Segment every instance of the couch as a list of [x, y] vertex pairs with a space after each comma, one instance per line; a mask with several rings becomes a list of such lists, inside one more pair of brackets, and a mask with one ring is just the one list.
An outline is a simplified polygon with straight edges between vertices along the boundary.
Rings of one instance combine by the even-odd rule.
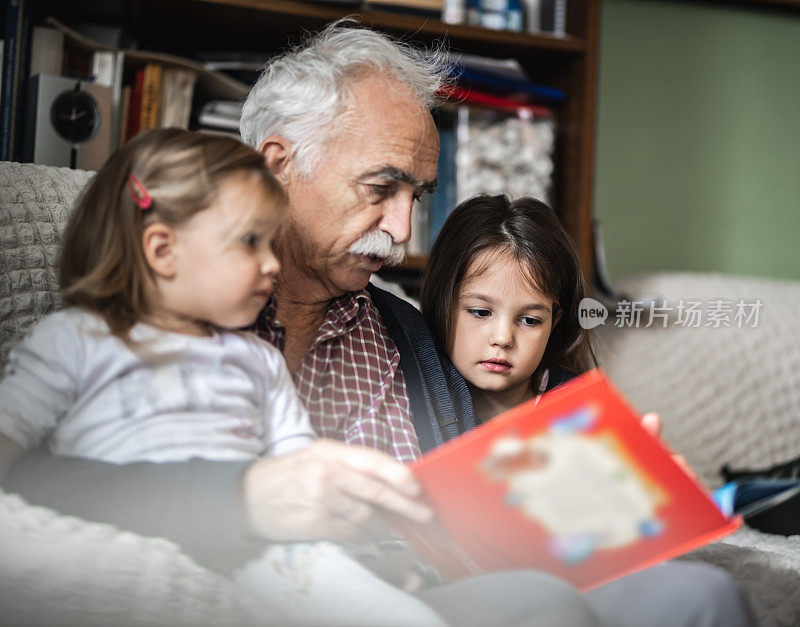
[[[643, 317], [638, 326], [617, 326], [614, 312], [596, 331], [598, 359], [612, 379], [637, 408], [661, 413], [666, 443], [686, 458], [703, 482], [712, 487], [720, 485], [719, 467], [726, 462], [738, 467], [767, 465], [800, 456], [800, 316], [800, 283], [706, 275], [670, 274], [639, 277], [620, 285], [631, 301], [655, 297], [663, 317]], [[204, 569], [168, 540], [142, 537], [107, 525], [82, 520], [29, 504], [17, 495], [0, 491], [0, 612], [3, 624], [148, 625], [247, 625], [251, 602], [228, 579]], [[55, 266], [58, 239], [72, 205], [91, 173], [26, 164], [0, 163], [0, 367], [4, 366], [10, 349], [36, 320], [58, 306]], [[685, 557], [725, 567], [747, 588], [761, 625], [800, 625], [800, 536], [777, 536], [745, 529]], [[762, 301], [757, 327], [680, 327], [676, 312], [664, 313], [663, 301], [676, 307], [681, 298], [699, 301]]]
[[[605, 324], [595, 329], [598, 359], [614, 383], [640, 411], [658, 411], [662, 420], [664, 441], [684, 457], [703, 483], [712, 488], [723, 484], [719, 470], [725, 463], [734, 468], [762, 468], [800, 456], [800, 293], [800, 282], [716, 275], [675, 273], [641, 276], [623, 282], [617, 287], [629, 303], [652, 303], [657, 316], [642, 315], [639, 325], [631, 324], [633, 305], [619, 307], [617, 316], [611, 311]], [[727, 569], [750, 593], [751, 602], [762, 625], [800, 625], [800, 534], [791, 537], [762, 533], [744, 526], [740, 531], [690, 554], [687, 558], [709, 562]], [[735, 322], [737, 303], [752, 305], [761, 302], [757, 324]], [[681, 301], [685, 312], [693, 302], [708, 315], [699, 320], [700, 327], [679, 324]], [[715, 321], [712, 312], [728, 308], [714, 303], [731, 303], [731, 311], [716, 320], [729, 320], [730, 327]], [[742, 307], [749, 314], [755, 307]]]

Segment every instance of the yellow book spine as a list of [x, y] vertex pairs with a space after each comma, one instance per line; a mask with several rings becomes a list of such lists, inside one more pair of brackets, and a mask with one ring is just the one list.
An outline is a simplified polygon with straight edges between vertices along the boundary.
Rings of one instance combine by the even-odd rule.
[[161, 85], [161, 66], [157, 64], [148, 64], [145, 68], [143, 87], [142, 103], [140, 127], [140, 131], [159, 127], [159, 108]]

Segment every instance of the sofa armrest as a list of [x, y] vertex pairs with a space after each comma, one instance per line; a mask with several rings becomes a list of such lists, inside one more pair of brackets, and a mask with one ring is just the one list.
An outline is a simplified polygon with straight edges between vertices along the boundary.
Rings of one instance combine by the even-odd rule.
[[[622, 289], [634, 299], [656, 296], [657, 302], [672, 308], [666, 321], [656, 318], [648, 329], [646, 314], [637, 327], [616, 328], [614, 314], [596, 331], [601, 365], [640, 411], [655, 411], [661, 413], [664, 439], [686, 458], [707, 486], [720, 485], [719, 469], [725, 462], [738, 466], [761, 467], [800, 456], [800, 315], [800, 282], [695, 274], [646, 275], [622, 283]], [[678, 306], [681, 300], [699, 302], [706, 313], [699, 326], [680, 326]], [[752, 320], [739, 328], [734, 317], [736, 302], [761, 303], [757, 325], [752, 328]], [[729, 326], [714, 327], [708, 314], [716, 301], [733, 303]]]

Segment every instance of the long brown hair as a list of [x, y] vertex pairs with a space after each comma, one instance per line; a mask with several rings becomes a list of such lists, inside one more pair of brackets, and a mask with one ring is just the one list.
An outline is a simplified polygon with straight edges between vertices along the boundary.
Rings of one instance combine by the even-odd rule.
[[[281, 203], [287, 202], [280, 185], [269, 172], [261, 154], [232, 137], [168, 128], [144, 132], [129, 142], [110, 157], [84, 192], [71, 216], [63, 237], [60, 260], [60, 288], [65, 303], [97, 313], [106, 321], [112, 333], [126, 339], [129, 330], [149, 309], [146, 296], [153, 284], [153, 275], [144, 255], [142, 237], [146, 226], [157, 221], [173, 226], [179, 225], [214, 202], [220, 186], [229, 175], [241, 172], [258, 173], [270, 197]], [[152, 206], [145, 210], [137, 206], [128, 185], [131, 173], [140, 181], [152, 200]]]
[[421, 290], [421, 309], [434, 337], [449, 354], [452, 347], [457, 302], [460, 290], [472, 262], [483, 251], [495, 249], [511, 255], [520, 265], [533, 285], [553, 299], [560, 318], [552, 329], [542, 361], [533, 376], [533, 384], [537, 385], [545, 369], [558, 366], [575, 373], [583, 372], [595, 364], [588, 331], [578, 323], [578, 306], [587, 291], [575, 245], [552, 210], [543, 202], [527, 197], [511, 201], [504, 195], [491, 196], [483, 195], [464, 201], [447, 218], [429, 254]]

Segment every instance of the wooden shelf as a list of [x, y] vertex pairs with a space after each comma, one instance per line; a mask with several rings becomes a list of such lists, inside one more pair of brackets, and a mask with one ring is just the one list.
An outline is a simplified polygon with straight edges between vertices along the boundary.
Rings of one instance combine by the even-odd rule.
[[[430, 17], [376, 9], [362, 10], [357, 5], [291, 0], [129, 0], [110, 2], [106, 0], [36, 0], [37, 24], [50, 14], [67, 24], [90, 22], [122, 25], [147, 50], [190, 56], [199, 51], [224, 51], [237, 50], [269, 54], [299, 43], [307, 33], [315, 31], [331, 21], [350, 16], [412, 44], [428, 45], [443, 39], [453, 52], [517, 59], [535, 82], [560, 88], [567, 98], [555, 107], [556, 125], [556, 147], [554, 156], [553, 207], [577, 244], [585, 274], [591, 278], [593, 267], [593, 187], [595, 134], [597, 54], [600, 0], [571, 0], [567, 4], [567, 37], [562, 37], [493, 30], [475, 26], [446, 24]], [[424, 266], [424, 257], [409, 259], [403, 271], [420, 271]]]
[[196, 0], [207, 4], [220, 5], [250, 9], [284, 15], [291, 15], [329, 21], [351, 16], [374, 27], [393, 32], [423, 34], [477, 42], [530, 47], [561, 52], [582, 53], [585, 48], [585, 41], [574, 37], [558, 37], [517, 32], [495, 30], [462, 24], [455, 25], [443, 23], [435, 19], [381, 10], [363, 10], [356, 7], [310, 3], [290, 0]]
[[403, 270], [407, 270], [421, 273], [424, 269], [427, 261], [427, 257], [423, 255], [408, 255], [399, 268]]

